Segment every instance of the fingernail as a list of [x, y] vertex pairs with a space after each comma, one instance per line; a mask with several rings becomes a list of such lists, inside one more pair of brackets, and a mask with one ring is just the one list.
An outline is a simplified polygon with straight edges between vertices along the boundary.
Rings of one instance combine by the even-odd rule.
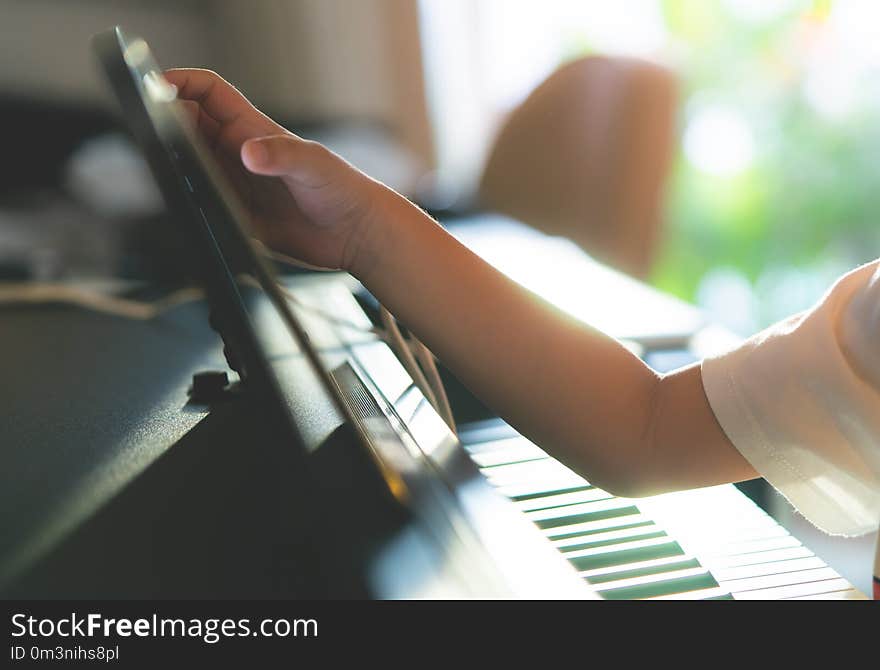
[[244, 148], [245, 156], [248, 162], [254, 166], [263, 165], [268, 162], [268, 150], [264, 143], [259, 141], [252, 141], [245, 144]]

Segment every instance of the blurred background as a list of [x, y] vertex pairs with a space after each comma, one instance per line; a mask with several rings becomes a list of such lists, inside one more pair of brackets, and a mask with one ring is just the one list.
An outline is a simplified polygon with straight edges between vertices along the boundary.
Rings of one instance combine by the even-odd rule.
[[[148, 270], [150, 254], [135, 253], [150, 229], [131, 223], [156, 213], [161, 205], [115, 124], [115, 111], [87, 49], [90, 34], [116, 23], [146, 37], [164, 66], [208, 66], [224, 74], [258, 105], [291, 128], [326, 142], [360, 167], [423, 204], [437, 209], [466, 208], [478, 201], [480, 180], [503, 122], [558, 66], [589, 56], [636, 57], [666, 68], [675, 82], [670, 156], [644, 155], [641, 163], [661, 162], [659, 213], [645, 258], [629, 266], [607, 253], [603, 258], [707, 310], [722, 323], [743, 336], [809, 305], [841, 272], [877, 256], [880, 235], [873, 216], [880, 199], [880, 40], [877, 35], [880, 7], [867, 0], [629, 0], [623, 4], [583, 0], [393, 0], [150, 0], [1, 0], [0, 9], [0, 108], [7, 160], [0, 166], [3, 273], [47, 276], [76, 272], [140, 272]], [[666, 104], [654, 113], [650, 96], [639, 101], [643, 117], [663, 116]], [[8, 231], [23, 225], [29, 240], [12, 238]], [[640, 130], [636, 123], [616, 128], [621, 135]], [[126, 259], [115, 255], [120, 244], [134, 254]], [[64, 254], [47, 240], [64, 237]], [[34, 252], [25, 264], [20, 258], [25, 246]], [[606, 151], [594, 163], [611, 164]]]
[[[485, 207], [508, 212], [548, 231], [575, 239], [589, 254], [699, 306], [731, 331], [743, 336], [810, 305], [844, 271], [879, 256], [880, 232], [875, 220], [880, 195], [880, 4], [869, 0], [544, 0], [134, 0], [0, 0], [0, 112], [4, 160], [0, 164], [0, 279], [174, 278], [181, 272], [160, 225], [163, 207], [147, 171], [126, 137], [88, 48], [91, 34], [116, 24], [147, 39], [162, 65], [214, 68], [241, 89], [255, 104], [292, 130], [319, 140], [443, 218]], [[845, 546], [858, 565], [841, 571], [860, 587], [873, 537]], [[519, 188], [543, 180], [542, 193]]]

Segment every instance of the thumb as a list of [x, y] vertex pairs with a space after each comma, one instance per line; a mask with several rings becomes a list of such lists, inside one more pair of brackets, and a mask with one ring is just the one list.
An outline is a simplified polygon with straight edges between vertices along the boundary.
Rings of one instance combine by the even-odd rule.
[[254, 174], [289, 178], [307, 186], [318, 187], [330, 181], [335, 167], [334, 154], [318, 143], [303, 139], [290, 133], [250, 139], [242, 144], [241, 158], [245, 167]]

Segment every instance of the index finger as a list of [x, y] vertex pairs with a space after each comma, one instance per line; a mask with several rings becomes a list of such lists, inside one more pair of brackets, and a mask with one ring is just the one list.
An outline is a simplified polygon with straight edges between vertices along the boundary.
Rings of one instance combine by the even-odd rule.
[[179, 99], [196, 102], [204, 114], [215, 121], [219, 127], [212, 135], [226, 150], [237, 152], [244, 141], [254, 137], [284, 133], [285, 129], [258, 110], [232, 85], [215, 72], [203, 69], [178, 68], [167, 70], [164, 74], [165, 78], [178, 89], [177, 95]]
[[176, 68], [164, 71], [164, 77], [178, 88], [178, 98], [198, 102], [205, 112], [222, 125], [233, 124], [240, 120], [264, 122], [267, 126], [267, 132], [277, 132], [284, 130], [256, 108], [231, 84], [215, 72], [206, 69], [184, 68]]

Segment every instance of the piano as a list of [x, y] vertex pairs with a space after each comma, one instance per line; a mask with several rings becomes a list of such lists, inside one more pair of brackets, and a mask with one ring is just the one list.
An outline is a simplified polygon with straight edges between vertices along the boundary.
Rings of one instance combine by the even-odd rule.
[[[283, 393], [308, 449], [299, 454], [245, 387], [233, 384], [208, 403], [187, 396], [194, 373], [227, 369], [219, 338], [209, 327], [204, 303], [184, 305], [151, 322], [135, 324], [64, 307], [7, 310], [2, 338], [7, 378], [19, 381], [0, 392], [15, 418], [0, 426], [0, 510], [4, 532], [0, 540], [0, 594], [5, 598], [486, 598], [626, 600], [701, 599], [865, 599], [863, 595], [732, 484], [633, 500], [616, 497], [593, 486], [520, 435], [450, 380], [454, 410], [462, 420], [456, 437], [441, 420], [385, 342], [370, 332], [372, 298], [347, 274], [289, 275], [284, 281], [298, 299], [297, 313], [327, 370], [335, 376], [360, 426], [379, 445], [380, 457], [367, 451], [329, 399], [263, 294], [255, 289], [248, 304], [268, 338], [269, 356], [284, 381]], [[470, 247], [553, 302], [621, 338], [659, 370], [676, 367], [733, 342], [729, 335], [705, 322], [696, 310], [601, 266], [569, 244], [500, 217], [482, 216], [448, 226]], [[614, 298], [611, 309], [596, 296]], [[101, 353], [84, 357], [86, 347]]]

